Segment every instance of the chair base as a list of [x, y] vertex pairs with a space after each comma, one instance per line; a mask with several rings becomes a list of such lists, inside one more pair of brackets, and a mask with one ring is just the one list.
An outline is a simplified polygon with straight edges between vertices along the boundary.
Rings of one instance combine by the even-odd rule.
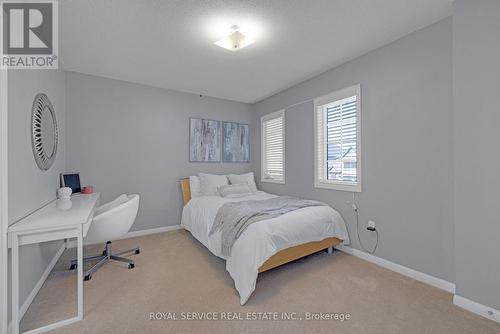
[[[111, 245], [111, 241], [107, 241], [105, 250], [104, 250], [101, 255], [86, 257], [83, 260], [84, 263], [90, 261], [97, 261], [97, 263], [84, 273], [84, 280], [87, 281], [91, 279], [93, 274], [101, 267], [106, 263], [111, 260], [128, 263], [128, 269], [134, 269], [135, 265], [133, 260], [124, 257], [118, 256], [129, 253], [140, 254], [140, 250], [138, 247], [134, 248], [124, 251], [116, 253], [112, 253]], [[70, 261], [70, 270], [73, 270], [77, 268], [78, 264], [77, 260], [75, 259]]]

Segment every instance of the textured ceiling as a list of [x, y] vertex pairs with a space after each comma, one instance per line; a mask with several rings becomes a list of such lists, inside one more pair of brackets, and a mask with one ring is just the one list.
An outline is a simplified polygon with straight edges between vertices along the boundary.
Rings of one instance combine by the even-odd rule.
[[[219, 0], [170, 0], [60, 0], [61, 24], [61, 50], [63, 67], [68, 70], [165, 88], [252, 103], [278, 92], [444, 18], [451, 14], [452, 0], [253, 0], [249, 1]], [[242, 31], [257, 38], [257, 43], [237, 52], [231, 52], [212, 45], [234, 24], [241, 25]]]

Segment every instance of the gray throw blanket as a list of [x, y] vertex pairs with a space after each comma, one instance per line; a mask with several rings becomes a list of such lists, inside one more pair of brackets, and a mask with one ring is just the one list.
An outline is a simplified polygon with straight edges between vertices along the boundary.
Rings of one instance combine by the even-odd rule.
[[321, 202], [309, 200], [304, 200], [296, 198], [284, 196], [263, 200], [253, 200], [227, 203], [220, 207], [215, 218], [214, 222], [209, 235], [221, 230], [222, 243], [221, 252], [223, 256], [229, 256], [233, 245], [237, 239], [249, 225], [259, 221], [274, 218], [289, 212], [302, 208], [313, 206], [321, 206], [326, 205]]

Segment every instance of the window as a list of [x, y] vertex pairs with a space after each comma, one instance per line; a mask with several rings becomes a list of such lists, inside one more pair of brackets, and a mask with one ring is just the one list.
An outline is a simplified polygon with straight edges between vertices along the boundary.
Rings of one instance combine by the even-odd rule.
[[316, 99], [314, 101], [315, 145], [315, 187], [339, 190], [361, 192], [361, 149], [360, 144], [361, 132], [360, 85], [355, 85]]
[[284, 109], [264, 116], [261, 119], [262, 164], [261, 181], [266, 182], [281, 183], [285, 183], [284, 167], [285, 151], [285, 124]]

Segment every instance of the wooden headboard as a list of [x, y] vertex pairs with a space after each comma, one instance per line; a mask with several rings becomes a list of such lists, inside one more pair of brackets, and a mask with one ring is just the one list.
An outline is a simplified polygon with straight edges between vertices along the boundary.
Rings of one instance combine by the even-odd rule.
[[182, 195], [184, 205], [185, 205], [189, 202], [191, 198], [191, 194], [190, 187], [189, 178], [185, 178], [180, 180]]

